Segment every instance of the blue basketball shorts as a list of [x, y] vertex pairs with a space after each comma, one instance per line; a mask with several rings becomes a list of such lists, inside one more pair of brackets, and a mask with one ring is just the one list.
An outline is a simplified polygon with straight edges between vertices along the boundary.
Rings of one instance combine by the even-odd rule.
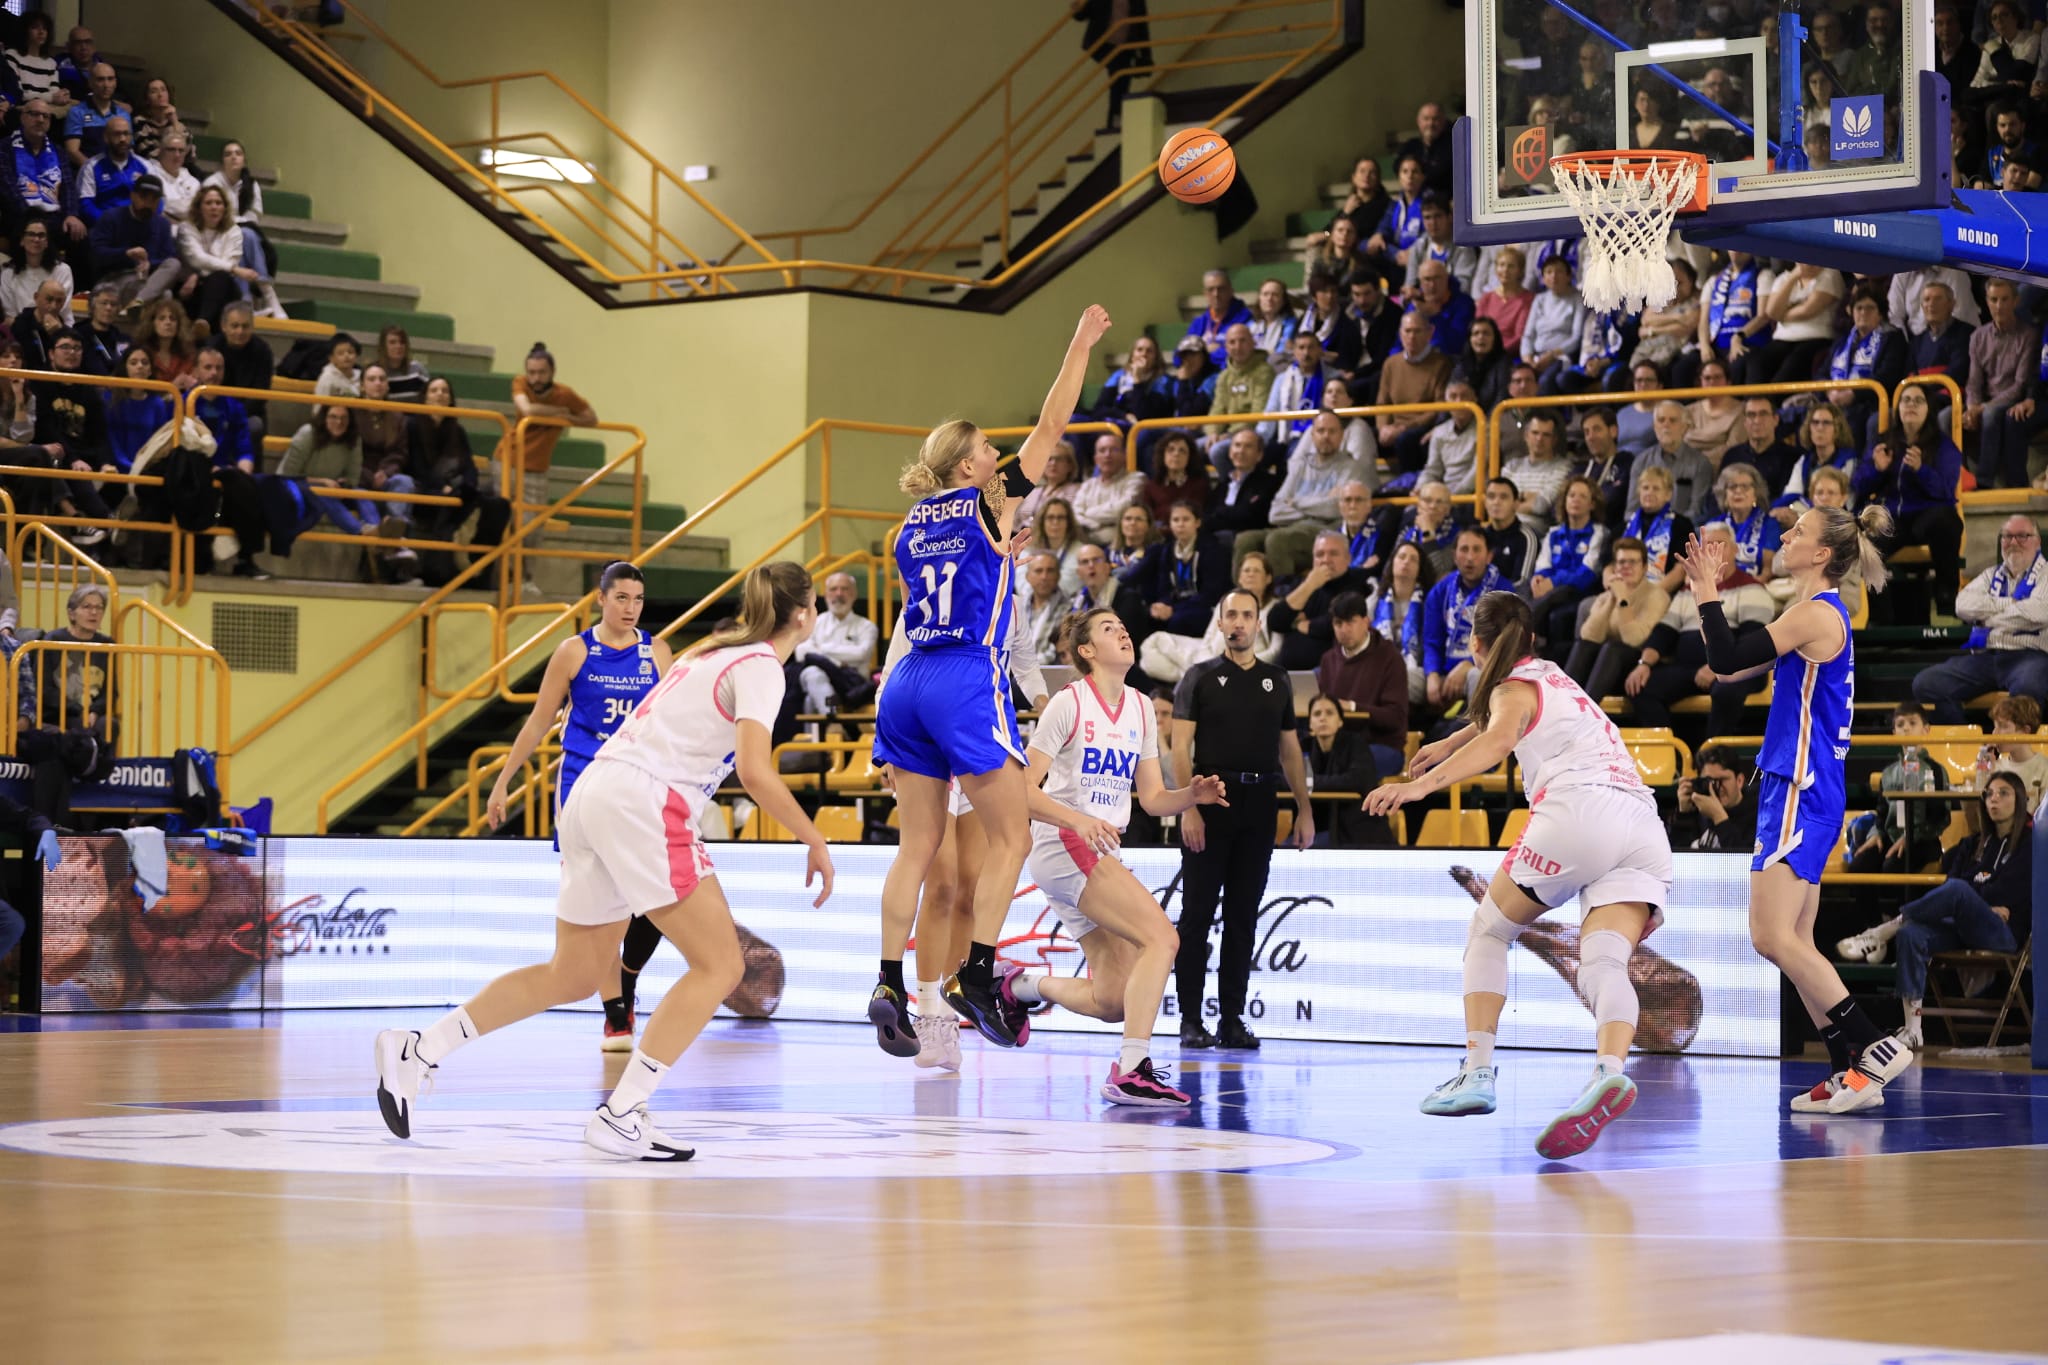
[[1024, 764], [1023, 744], [1002, 660], [996, 652], [972, 646], [912, 650], [895, 664], [878, 701], [873, 761], [939, 780], [990, 773], [1011, 760]]
[[1803, 792], [1783, 776], [1770, 773], [1758, 773], [1755, 790], [1758, 816], [1752, 871], [1761, 871], [1776, 863], [1785, 863], [1801, 881], [1818, 884], [1844, 828], [1845, 808], [1810, 788]]

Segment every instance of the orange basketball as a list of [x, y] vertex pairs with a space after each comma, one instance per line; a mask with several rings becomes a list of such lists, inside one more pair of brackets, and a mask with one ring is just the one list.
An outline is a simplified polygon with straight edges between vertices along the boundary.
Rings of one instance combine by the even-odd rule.
[[1205, 127], [1183, 130], [1168, 140], [1159, 156], [1159, 173], [1166, 190], [1184, 202], [1199, 204], [1210, 202], [1222, 195], [1234, 181], [1236, 170], [1235, 156], [1228, 142], [1221, 134]]

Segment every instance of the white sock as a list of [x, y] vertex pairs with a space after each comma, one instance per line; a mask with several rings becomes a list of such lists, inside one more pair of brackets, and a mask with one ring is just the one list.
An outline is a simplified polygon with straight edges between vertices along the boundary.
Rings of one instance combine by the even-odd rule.
[[628, 1060], [618, 1084], [606, 1103], [613, 1113], [622, 1116], [638, 1105], [645, 1103], [667, 1074], [669, 1067], [654, 1060], [636, 1048]]
[[1149, 1039], [1143, 1038], [1133, 1039], [1127, 1037], [1122, 1041], [1117, 1068], [1121, 1074], [1130, 1074], [1137, 1065], [1149, 1056]]
[[1019, 975], [1011, 984], [1012, 993], [1018, 1000], [1026, 1002], [1042, 1002], [1044, 998], [1039, 984], [1044, 978]]
[[1922, 1023], [1923, 1015], [1923, 1002], [1918, 999], [1907, 999], [1902, 1001], [1903, 1010], [1906, 1023], [1913, 1026], [1918, 1026]]
[[943, 998], [942, 983], [935, 981], [919, 981], [916, 987], [918, 1013], [920, 1017], [942, 1019], [952, 1017], [952, 1011]]
[[1466, 1062], [1467, 1069], [1474, 1069], [1492, 1066], [1496, 1035], [1492, 1032], [1475, 1031], [1468, 1031]]
[[1896, 936], [1903, 923], [1903, 916], [1896, 916], [1881, 923], [1869, 932], [1878, 942], [1888, 942]]
[[1619, 1075], [1623, 1073], [1625, 1069], [1623, 1058], [1609, 1054], [1599, 1054], [1596, 1058], [1596, 1066], [1610, 1074]]
[[421, 1033], [418, 1048], [419, 1056], [430, 1064], [435, 1064], [462, 1046], [480, 1036], [480, 1031], [468, 1015], [465, 1007], [457, 1007]]

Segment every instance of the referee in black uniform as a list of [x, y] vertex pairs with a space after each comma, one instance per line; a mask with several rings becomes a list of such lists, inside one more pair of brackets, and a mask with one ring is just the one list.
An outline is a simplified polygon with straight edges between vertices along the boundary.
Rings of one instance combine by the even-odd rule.
[[[1183, 860], [1176, 981], [1183, 1047], [1253, 1049], [1260, 1044], [1243, 1022], [1258, 917], [1276, 839], [1278, 787], [1283, 776], [1296, 802], [1294, 845], [1305, 850], [1313, 840], [1314, 826], [1288, 673], [1257, 658], [1251, 646], [1259, 619], [1259, 604], [1250, 593], [1234, 589], [1222, 598], [1219, 610], [1225, 653], [1187, 669], [1175, 692], [1172, 746], [1175, 772], [1221, 776], [1229, 804], [1188, 811], [1180, 819]], [[1202, 1024], [1209, 932], [1220, 893], [1223, 903], [1223, 929], [1219, 969], [1220, 1039]]]

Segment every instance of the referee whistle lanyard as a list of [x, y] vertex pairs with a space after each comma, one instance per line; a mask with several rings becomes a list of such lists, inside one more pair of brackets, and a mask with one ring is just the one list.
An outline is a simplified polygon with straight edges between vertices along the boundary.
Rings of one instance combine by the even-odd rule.
[[[2015, 582], [2007, 569], [2002, 557], [1994, 567], [1988, 583], [1988, 590], [1994, 598], [2009, 598], [2016, 603], [2030, 598], [2038, 583], [2042, 562], [2042, 555], [2037, 551], [2024, 574]], [[1970, 649], [1983, 649], [1988, 643], [1988, 628], [1980, 626], [1973, 629], [1965, 646]]]

